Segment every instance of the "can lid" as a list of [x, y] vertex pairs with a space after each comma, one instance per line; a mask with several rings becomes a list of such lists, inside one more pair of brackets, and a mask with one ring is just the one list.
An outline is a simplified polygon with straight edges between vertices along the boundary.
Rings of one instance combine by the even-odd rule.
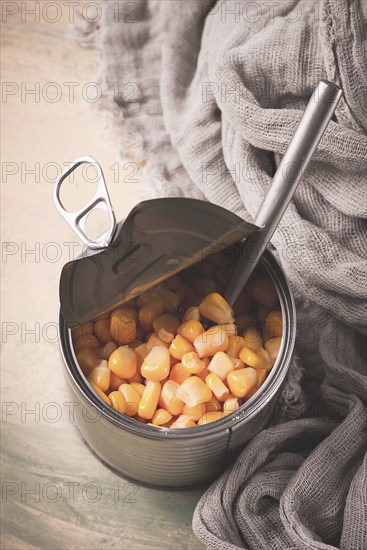
[[130, 213], [124, 222], [118, 226], [111, 244], [101, 252], [83, 257], [66, 264], [62, 270], [60, 282], [60, 300], [62, 313], [69, 327], [85, 322], [111, 310], [184, 269], [202, 260], [208, 255], [224, 248], [255, 232], [259, 228], [223, 208], [205, 201], [185, 198], [164, 198], [145, 201], [138, 204]]

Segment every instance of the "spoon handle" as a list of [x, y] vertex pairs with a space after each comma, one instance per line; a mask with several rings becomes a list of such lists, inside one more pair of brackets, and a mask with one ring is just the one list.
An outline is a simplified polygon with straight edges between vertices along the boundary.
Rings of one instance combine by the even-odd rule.
[[343, 92], [339, 86], [325, 80], [321, 80], [314, 91], [307, 105], [303, 115], [288, 147], [280, 163], [269, 189], [260, 206], [255, 219], [255, 223], [260, 229], [246, 239], [242, 258], [237, 265], [225, 292], [225, 296], [228, 302], [233, 305], [241, 292], [270, 240], [284, 213], [307, 167], [310, 160], [334, 113]]

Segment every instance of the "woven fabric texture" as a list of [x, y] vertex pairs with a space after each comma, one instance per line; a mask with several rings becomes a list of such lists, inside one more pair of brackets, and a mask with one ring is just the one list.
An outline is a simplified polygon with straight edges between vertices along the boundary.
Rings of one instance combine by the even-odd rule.
[[[244, 448], [236, 463], [206, 491], [195, 511], [193, 522], [194, 533], [211, 549], [320, 549], [367, 550], [367, 467], [366, 463], [367, 381], [365, 335], [367, 331], [367, 133], [367, 4], [365, 0], [276, 1], [122, 0], [104, 2], [104, 16], [94, 42], [101, 51], [101, 79], [106, 107], [113, 115], [124, 155], [148, 166], [157, 183], [154, 192], [161, 196], [173, 195], [205, 198], [252, 221], [281, 157], [285, 151], [315, 86], [324, 77], [341, 85], [344, 95], [303, 179], [272, 240], [296, 298], [298, 314], [297, 353], [301, 367], [295, 366], [283, 398], [292, 414], [301, 416], [264, 430]], [[302, 396], [297, 388], [301, 373]]]

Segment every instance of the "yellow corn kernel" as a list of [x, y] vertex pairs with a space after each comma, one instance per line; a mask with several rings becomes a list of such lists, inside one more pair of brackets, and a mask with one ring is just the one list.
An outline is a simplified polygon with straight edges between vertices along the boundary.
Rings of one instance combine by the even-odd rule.
[[163, 384], [159, 402], [160, 407], [164, 408], [174, 416], [181, 414], [184, 404], [182, 400], [178, 398], [177, 393], [180, 386], [178, 383], [172, 380], [169, 380]]
[[118, 343], [122, 345], [131, 343], [136, 339], [138, 316], [137, 312], [134, 310], [126, 308], [119, 308], [121, 309], [114, 310], [111, 315], [110, 328], [110, 332], [114, 340]]
[[170, 344], [174, 338], [174, 333], [169, 332], [163, 328], [160, 328], [157, 334], [159, 339], [166, 343]]
[[179, 287], [181, 286], [181, 282], [180, 278], [176, 275], [175, 275], [165, 280], [165, 283], [168, 289], [172, 291], [176, 292]]
[[116, 374], [111, 371], [110, 372], [110, 386], [109, 386], [112, 391], [117, 391], [121, 384], [126, 383], [126, 380], [117, 376]]
[[93, 369], [89, 375], [88, 380], [93, 381], [95, 385], [99, 387], [102, 391], [106, 392], [110, 386], [110, 375], [111, 373], [106, 360], [101, 360]]
[[150, 352], [150, 348], [147, 347], [146, 343], [145, 343], [138, 345], [134, 350], [134, 351], [137, 357], [137, 364], [139, 370], [145, 358], [148, 354]]
[[177, 329], [181, 322], [175, 317], [169, 314], [165, 313], [157, 317], [153, 321], [153, 330], [158, 333], [160, 329], [163, 329], [170, 333], [176, 333]]
[[235, 335], [228, 337], [229, 343], [226, 352], [226, 354], [230, 356], [231, 357], [239, 357], [239, 353], [241, 349], [245, 346], [245, 342], [243, 338], [243, 337]]
[[239, 409], [240, 405], [240, 400], [236, 397], [230, 397], [225, 400], [225, 401], [223, 405], [223, 411], [225, 414], [229, 414]]
[[221, 351], [226, 351], [229, 343], [228, 336], [225, 331], [220, 325], [217, 325], [212, 327], [197, 337], [194, 342], [194, 346], [195, 350], [200, 358], [207, 357], [212, 357], [216, 352]]
[[126, 409], [126, 401], [122, 393], [118, 391], [113, 391], [108, 396], [111, 402], [111, 406], [116, 410], [121, 413], [124, 414]]
[[266, 328], [270, 338], [281, 337], [282, 335], [282, 315], [281, 311], [271, 311], [267, 316], [265, 320], [265, 328]]
[[209, 402], [208, 400], [208, 402], [205, 403], [205, 412], [217, 412], [222, 410], [222, 405], [213, 395]]
[[96, 386], [92, 380], [91, 383], [90, 381], [91, 386], [101, 399], [105, 401], [107, 404], [111, 406], [112, 404], [110, 399], [97, 385]]
[[169, 351], [172, 356], [180, 361], [181, 361], [184, 354], [189, 352], [194, 351], [194, 348], [190, 342], [178, 334], [173, 340], [169, 348]]
[[200, 311], [198, 307], [194, 306], [191, 306], [186, 309], [186, 310], [183, 317], [183, 323], [193, 320], [195, 321], [199, 321], [200, 319]]
[[260, 332], [254, 326], [250, 326], [245, 329], [243, 333], [243, 337], [245, 342], [244, 346], [246, 346], [254, 350], [256, 350], [262, 347], [262, 337]]
[[265, 348], [266, 350], [269, 354], [272, 365], [274, 364], [277, 358], [281, 344], [282, 339], [280, 336], [278, 337], [268, 339], [265, 343]]
[[218, 287], [216, 282], [210, 277], [198, 277], [192, 281], [192, 287], [196, 295], [202, 298], [206, 297], [206, 296], [217, 292]]
[[164, 305], [163, 300], [158, 293], [156, 289], [149, 289], [140, 295], [137, 300], [137, 305], [139, 309], [147, 305], [152, 306], [158, 313], [157, 317], [163, 314], [164, 310]]
[[134, 382], [139, 383], [143, 383], [143, 378], [139, 372], [138, 369], [135, 374], [131, 377], [127, 379], [127, 382], [130, 383]]
[[189, 352], [184, 354], [182, 357], [182, 363], [183, 367], [187, 370], [188, 373], [193, 374], [197, 374], [201, 372], [205, 369], [205, 363], [199, 358], [195, 351]]
[[269, 277], [253, 280], [248, 286], [250, 292], [259, 303], [269, 308], [273, 308], [278, 298], [276, 289], [272, 281]]
[[100, 359], [94, 350], [90, 348], [86, 347], [81, 347], [76, 354], [76, 357], [81, 369], [84, 374], [88, 375], [91, 370], [100, 362]]
[[145, 389], [145, 385], [143, 383], [135, 382], [131, 382], [130, 384], [133, 389], [141, 396], [143, 395]]
[[170, 369], [170, 356], [169, 351], [165, 347], [159, 346], [154, 346], [146, 357], [141, 367], [141, 373], [144, 378], [157, 382], [161, 381], [167, 377], [168, 377]]
[[158, 382], [149, 380], [146, 385], [145, 389], [140, 401], [138, 412], [139, 416], [148, 420], [152, 419], [157, 407], [160, 396], [161, 390], [161, 384]]
[[195, 422], [196, 422], [205, 414], [206, 410], [206, 404], [201, 404], [193, 407], [189, 407], [185, 404], [182, 411], [182, 414], [188, 416]]
[[87, 333], [80, 335], [76, 341], [74, 343], [74, 349], [76, 353], [83, 347], [87, 347], [91, 349], [96, 349], [99, 345], [99, 341], [97, 337], [93, 334]]
[[173, 418], [172, 415], [166, 410], [161, 408], [156, 410], [153, 417], [152, 422], [153, 425], [160, 426], [167, 423]]
[[181, 415], [171, 424], [170, 428], [177, 429], [187, 428], [196, 427], [196, 423], [192, 420], [190, 416], [185, 415]]
[[139, 405], [142, 397], [139, 392], [138, 392], [129, 384], [124, 384], [120, 385], [118, 391], [121, 392], [125, 399], [126, 403], [126, 408], [124, 412], [127, 416], [135, 416], [138, 412]]
[[77, 342], [76, 341], [80, 336], [84, 336], [84, 337], [88, 336], [93, 335], [94, 331], [94, 323], [92, 322], [87, 322], [72, 328], [72, 332], [73, 342]]
[[268, 373], [268, 370], [264, 369], [257, 369], [256, 372], [258, 376], [258, 381], [256, 385], [251, 391], [247, 393], [246, 397], [246, 401], [247, 400], [254, 395], [263, 383]]
[[177, 397], [183, 401], [187, 406], [192, 407], [206, 402], [211, 400], [212, 395], [212, 391], [208, 387], [199, 377], [195, 376], [191, 376], [181, 384], [177, 390]]
[[112, 341], [111, 341], [95, 349], [95, 351], [100, 358], [106, 360], [108, 360], [113, 351], [115, 351], [118, 347], [116, 343]]
[[199, 306], [200, 313], [206, 318], [217, 323], [218, 324], [233, 323], [234, 321], [233, 311], [230, 305], [219, 293], [214, 292], [204, 297]]
[[215, 412], [206, 412], [199, 420], [197, 424], [198, 426], [205, 425], [211, 422], [224, 418], [225, 414], [225, 413], [221, 411], [217, 411]]
[[183, 337], [192, 344], [197, 337], [204, 332], [204, 328], [202, 324], [198, 321], [193, 320], [189, 320], [180, 325], [177, 329], [177, 334]]
[[169, 377], [170, 380], [173, 380], [179, 384], [183, 384], [181, 383], [192, 375], [188, 372], [181, 362], [177, 362], [171, 369]]
[[110, 322], [109, 318], [105, 319], [100, 319], [95, 322], [94, 327], [94, 332], [97, 337], [101, 342], [106, 344], [112, 340], [112, 337], [110, 331]]
[[170, 344], [162, 340], [158, 337], [157, 333], [152, 333], [149, 337], [146, 343], [147, 348], [150, 350], [155, 346], [159, 346], [164, 347], [168, 349], [170, 345]]
[[111, 371], [121, 378], [131, 378], [136, 373], [137, 369], [137, 357], [134, 351], [127, 347], [119, 347], [112, 353], [109, 359], [108, 364]]
[[240, 369], [241, 368], [245, 368], [244, 362], [239, 358], [237, 357], [231, 357], [231, 359], [233, 363], [234, 370]]
[[269, 353], [262, 348], [257, 349], [256, 351], [246, 346], [241, 349], [240, 354], [240, 359], [247, 365], [256, 369], [265, 369], [270, 370], [272, 366]]
[[218, 400], [219, 401], [225, 401], [230, 394], [230, 392], [226, 385], [222, 381], [217, 374], [211, 373], [206, 377], [205, 382], [208, 387], [213, 393]]
[[160, 286], [155, 289], [163, 301], [164, 307], [164, 312], [169, 314], [177, 312], [180, 306], [181, 302], [179, 295], [172, 291], [167, 288], [162, 287], [164, 286]]
[[146, 331], [148, 331], [152, 329], [152, 325], [153, 321], [159, 314], [159, 310], [157, 310], [154, 306], [150, 305], [144, 305], [139, 309], [138, 316], [139, 322], [142, 328]]
[[213, 357], [210, 362], [208, 367], [208, 371], [216, 374], [222, 381], [226, 379], [229, 373], [235, 368], [233, 360], [227, 353], [223, 352], [217, 352]]
[[227, 381], [232, 394], [236, 397], [244, 398], [256, 385], [258, 381], [258, 375], [256, 370], [250, 367], [246, 368], [232, 371], [227, 377]]

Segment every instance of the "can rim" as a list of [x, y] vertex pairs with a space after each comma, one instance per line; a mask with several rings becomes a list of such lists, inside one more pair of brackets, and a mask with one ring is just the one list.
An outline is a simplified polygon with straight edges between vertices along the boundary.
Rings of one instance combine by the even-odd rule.
[[287, 282], [284, 272], [272, 253], [267, 248], [260, 261], [275, 285], [278, 295], [282, 313], [285, 319], [280, 350], [276, 361], [265, 381], [257, 392], [236, 411], [227, 415], [223, 418], [204, 425], [181, 429], [168, 428], [164, 429], [146, 425], [116, 411], [106, 404], [93, 390], [79, 366], [73, 348], [71, 336], [71, 331], [67, 326], [61, 311], [59, 315], [60, 335], [60, 348], [65, 367], [74, 383], [87, 401], [93, 405], [107, 420], [137, 435], [151, 439], [166, 440], [172, 438], [182, 440], [194, 437], [199, 437], [212, 435], [221, 430], [229, 430], [245, 419], [249, 420], [266, 406], [283, 383], [290, 367], [295, 343], [296, 327], [296, 312], [294, 298]]

